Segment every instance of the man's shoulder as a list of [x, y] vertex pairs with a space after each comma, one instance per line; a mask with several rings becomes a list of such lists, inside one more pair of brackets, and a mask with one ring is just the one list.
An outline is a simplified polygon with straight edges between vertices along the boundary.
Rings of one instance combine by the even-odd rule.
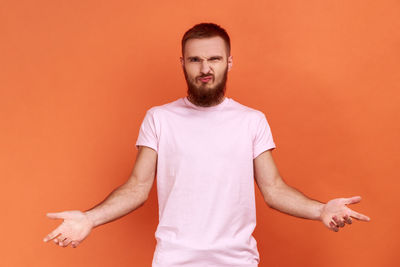
[[262, 111], [243, 104], [231, 98], [231, 107], [237, 110], [248, 114], [251, 116], [259, 117], [260, 116], [264, 116], [264, 114]]
[[156, 113], [160, 113], [178, 108], [182, 106], [183, 102], [182, 98], [179, 98], [175, 100], [164, 104], [157, 105], [150, 107], [147, 111], [147, 113], [153, 114]]

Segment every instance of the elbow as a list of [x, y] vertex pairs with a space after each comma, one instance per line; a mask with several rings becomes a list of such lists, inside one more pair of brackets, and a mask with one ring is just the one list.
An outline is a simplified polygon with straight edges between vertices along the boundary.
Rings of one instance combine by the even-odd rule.
[[282, 194], [281, 193], [285, 191], [285, 186], [287, 185], [283, 182], [278, 182], [273, 184], [272, 184], [265, 188], [265, 189], [263, 192], [263, 197], [265, 202], [270, 208], [274, 208], [274, 210], [277, 206], [277, 204], [282, 196]]
[[123, 189], [126, 193], [128, 204], [131, 211], [132, 211], [144, 205], [144, 203], [148, 200], [150, 191], [147, 185], [137, 183], [133, 184], [131, 183], [127, 183], [121, 187], [123, 188]]
[[148, 185], [144, 185], [139, 187], [137, 192], [140, 196], [140, 206], [143, 206], [148, 199], [150, 195], [151, 187], [149, 187]]
[[265, 203], [270, 207], [273, 205], [274, 195], [274, 191], [272, 187], [270, 186], [265, 188], [262, 191], [263, 198]]
[[144, 192], [144, 194], [141, 202], [141, 206], [145, 204], [144, 203], [148, 200], [149, 196], [149, 192]]
[[267, 194], [264, 194], [264, 201], [270, 208], [274, 208], [274, 199], [275, 199], [273, 195], [274, 194], [269, 193], [265, 193]]
[[133, 200], [134, 199], [135, 199], [136, 205], [141, 206], [146, 202], [149, 197], [150, 193], [153, 183], [154, 179], [138, 178], [136, 176], [132, 176], [130, 180], [126, 183], [126, 185], [129, 189]]

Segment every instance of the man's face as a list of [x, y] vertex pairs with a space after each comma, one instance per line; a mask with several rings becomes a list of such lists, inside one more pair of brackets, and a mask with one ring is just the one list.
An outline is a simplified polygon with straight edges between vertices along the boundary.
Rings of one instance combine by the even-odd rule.
[[232, 57], [228, 55], [227, 47], [224, 41], [220, 36], [215, 37], [198, 39], [190, 39], [186, 42], [184, 50], [184, 57], [181, 57], [181, 61], [188, 86], [188, 98], [196, 105], [205, 107], [215, 105], [221, 102], [224, 96], [225, 92], [227, 77], [227, 73], [232, 66]]

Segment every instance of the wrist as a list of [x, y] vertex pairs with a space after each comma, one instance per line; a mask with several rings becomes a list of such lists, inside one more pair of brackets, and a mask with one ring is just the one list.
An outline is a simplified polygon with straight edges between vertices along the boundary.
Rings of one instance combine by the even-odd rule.
[[85, 211], [84, 214], [91, 225], [93, 229], [94, 228], [99, 225], [98, 224], [96, 219], [95, 214], [92, 210], [87, 210], [89, 211]]
[[324, 203], [320, 203], [320, 201], [317, 205], [316, 211], [317, 210], [316, 214], [317, 214], [316, 220], [322, 221], [322, 216], [324, 208], [326, 204]]

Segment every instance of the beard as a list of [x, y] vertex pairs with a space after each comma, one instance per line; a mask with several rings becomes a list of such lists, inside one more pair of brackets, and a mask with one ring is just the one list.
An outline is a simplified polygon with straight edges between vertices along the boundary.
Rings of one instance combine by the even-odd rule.
[[[208, 75], [204, 75], [196, 77], [194, 81], [189, 78], [184, 67], [183, 69], [188, 88], [187, 92], [189, 100], [197, 106], [208, 107], [216, 105], [220, 103], [224, 97], [226, 89], [226, 85], [227, 79], [228, 68], [226, 68], [223, 74], [222, 79], [218, 84], [216, 84], [212, 87], [210, 87], [206, 84], [202, 84], [198, 87], [195, 83], [196, 79], [205, 76], [210, 76]], [[212, 80], [215, 80], [215, 76], [212, 74]]]

